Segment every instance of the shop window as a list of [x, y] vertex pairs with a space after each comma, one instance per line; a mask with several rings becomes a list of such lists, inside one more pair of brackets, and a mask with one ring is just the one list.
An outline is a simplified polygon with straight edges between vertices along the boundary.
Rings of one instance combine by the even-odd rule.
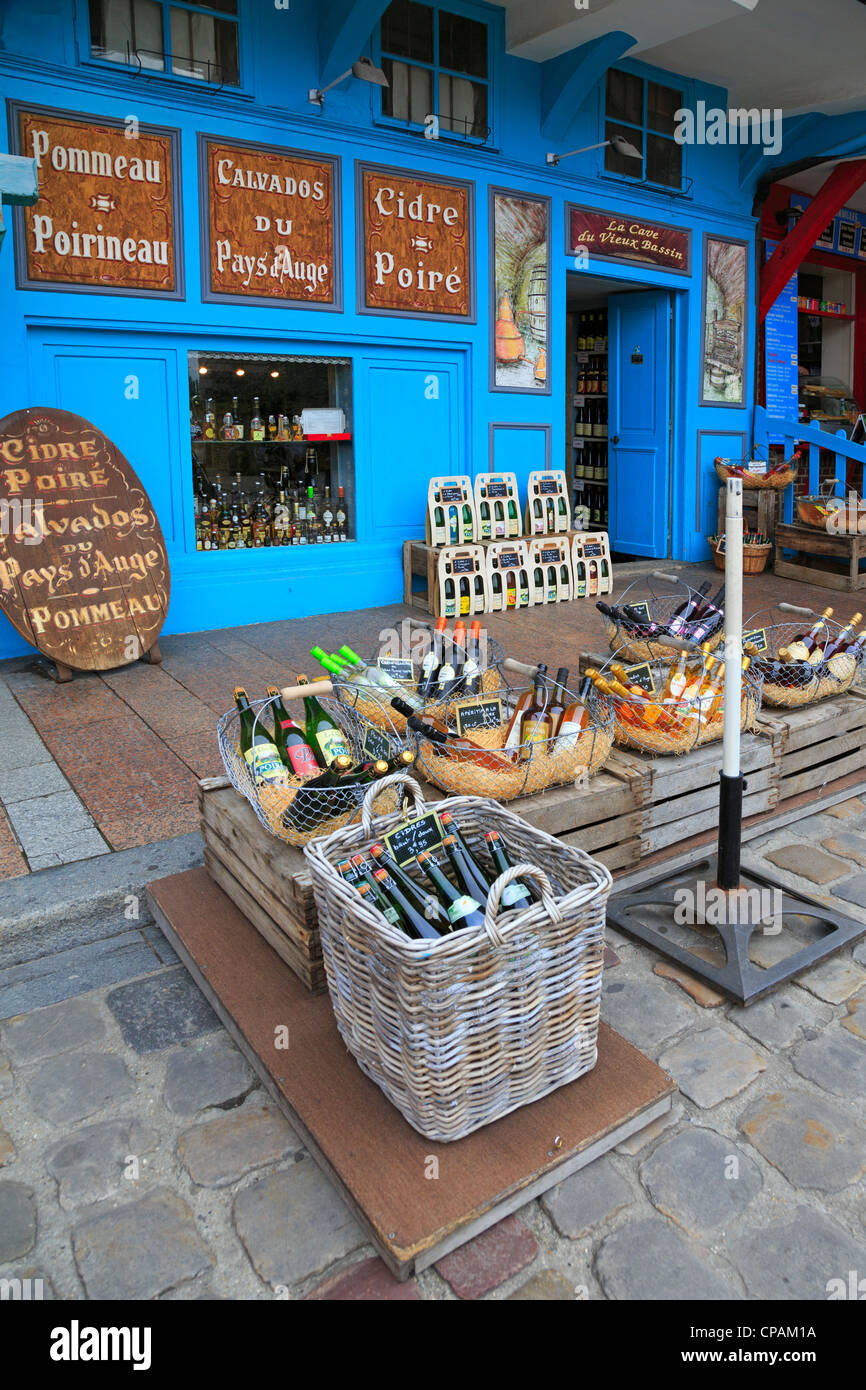
[[178, 76], [220, 86], [239, 86], [239, 76], [237, 0], [213, 0], [208, 4], [174, 4], [167, 0], [89, 0], [90, 16], [91, 56], [120, 65]]
[[666, 187], [680, 189], [682, 185], [682, 147], [674, 138], [677, 111], [684, 107], [683, 92], [620, 70], [612, 69], [607, 72], [605, 114], [605, 140], [619, 134], [641, 153], [641, 162], [619, 153], [611, 146], [606, 146], [604, 166], [606, 172]]
[[354, 538], [354, 475], [351, 438], [351, 362], [347, 358], [194, 352], [189, 353], [191, 458], [196, 548], [203, 551], [339, 543]]
[[437, 116], [440, 132], [473, 140], [486, 141], [490, 136], [489, 31], [486, 23], [412, 0], [392, 0], [380, 22], [380, 62], [390, 85], [382, 90], [382, 116], [405, 127], [423, 127], [428, 116]]

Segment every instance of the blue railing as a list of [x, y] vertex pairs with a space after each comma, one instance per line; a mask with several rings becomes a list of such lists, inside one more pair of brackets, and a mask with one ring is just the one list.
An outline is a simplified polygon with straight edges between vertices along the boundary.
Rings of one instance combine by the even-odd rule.
[[[783, 442], [785, 458], [789, 458], [798, 446], [802, 452], [808, 447], [808, 495], [817, 495], [819, 488], [820, 450], [828, 450], [834, 454], [834, 475], [838, 483], [837, 494], [843, 495], [850, 464], [855, 462], [860, 469], [852, 475], [860, 495], [866, 495], [866, 446], [848, 440], [843, 429], [833, 433], [811, 424], [804, 424], [794, 420], [769, 416], [763, 407], [755, 406], [754, 440], [756, 455], [766, 457], [769, 444]], [[793, 521], [793, 485], [785, 489], [783, 504], [783, 521]]]

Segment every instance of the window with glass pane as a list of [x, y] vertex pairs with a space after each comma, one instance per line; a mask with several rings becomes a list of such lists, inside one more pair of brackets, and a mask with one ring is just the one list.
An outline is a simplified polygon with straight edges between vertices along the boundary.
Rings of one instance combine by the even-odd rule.
[[350, 359], [275, 355], [189, 352], [191, 455], [196, 549], [203, 551], [344, 542], [354, 538], [354, 478], [351, 415], [352, 372]]
[[682, 184], [682, 147], [675, 141], [676, 112], [683, 107], [683, 92], [618, 70], [608, 70], [606, 82], [605, 141], [617, 135], [628, 141], [641, 155], [641, 160], [620, 154], [610, 144], [605, 150], [604, 168], [608, 172], [670, 188], [680, 188]]
[[485, 23], [411, 0], [392, 0], [381, 21], [381, 64], [391, 86], [382, 90], [382, 115], [410, 126], [422, 126], [429, 115], [437, 115], [442, 130], [481, 141], [489, 137], [488, 27]]
[[175, 5], [166, 0], [89, 0], [92, 56], [127, 66], [141, 67], [219, 85], [239, 85], [237, 0], [212, 0], [209, 4]]

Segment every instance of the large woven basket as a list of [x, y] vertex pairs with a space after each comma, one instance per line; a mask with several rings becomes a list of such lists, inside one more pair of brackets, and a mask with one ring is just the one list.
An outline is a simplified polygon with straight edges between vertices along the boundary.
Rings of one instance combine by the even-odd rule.
[[[740, 477], [744, 490], [774, 490], [781, 491], [794, 481], [798, 471], [800, 455], [796, 451], [785, 469], [780, 469], [775, 473], [761, 474], [749, 471], [746, 466], [747, 460], [734, 460], [717, 457], [714, 461], [715, 470], [720, 481], [724, 483], [731, 477]], [[742, 471], [733, 472], [734, 468]]]
[[[434, 1141], [452, 1142], [579, 1077], [596, 1065], [602, 977], [605, 910], [612, 880], [609, 871], [586, 854], [530, 826], [508, 810], [474, 797], [455, 797], [426, 807], [417, 784], [397, 775], [370, 789], [362, 808], [360, 825], [348, 826], [304, 848], [312, 876], [329, 991], [340, 1034], [356, 1061], [414, 1128]], [[487, 829], [498, 829], [514, 866], [493, 882], [483, 927], [458, 931], [435, 942], [410, 939], [367, 903], [337, 871], [336, 864], [353, 854], [362, 853], [403, 819], [402, 812], [371, 818], [377, 792], [394, 793], [390, 781], [412, 794], [417, 812], [450, 810], [472, 848]], [[497, 914], [501, 893], [514, 877], [531, 876], [542, 893], [542, 902]]]

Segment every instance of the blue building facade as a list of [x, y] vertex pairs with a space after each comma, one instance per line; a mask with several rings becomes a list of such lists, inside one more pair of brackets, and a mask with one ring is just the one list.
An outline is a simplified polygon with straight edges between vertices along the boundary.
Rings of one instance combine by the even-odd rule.
[[[33, 156], [33, 131], [47, 131], [39, 189], [57, 174], [79, 173], [84, 212], [102, 215], [118, 177], [131, 177], [120, 148], [155, 131], [172, 161], [170, 282], [159, 277], [159, 250], [141, 253], [133, 235], [126, 286], [106, 292], [64, 279], [101, 260], [124, 271], [125, 241], [75, 243], [78, 208], [45, 201], [19, 211], [0, 255], [0, 416], [34, 404], [74, 411], [104, 431], [126, 456], [155, 503], [172, 566], [169, 633], [392, 603], [402, 594], [401, 542], [422, 533], [428, 476], [514, 470], [522, 488], [531, 469], [571, 466], [576, 350], [569, 314], [603, 303], [609, 326], [610, 529], [615, 551], [693, 561], [705, 556], [716, 508], [715, 454], [743, 455], [751, 440], [756, 329], [754, 181], [743, 177], [743, 150], [727, 145], [671, 145], [671, 95], [688, 109], [726, 107], [726, 91], [628, 59], [628, 36], [614, 34], [542, 63], [509, 55], [502, 8], [453, 0], [443, 4], [229, 0], [210, 6], [143, 0], [10, 0], [0, 19], [0, 84], [7, 108], [6, 150]], [[346, 496], [347, 544], [197, 550], [190, 414], [191, 375], [236, 362], [330, 372], [329, 405], [344, 408], [350, 440], [326, 446]], [[537, 291], [547, 299], [545, 357], [517, 390], [496, 376], [494, 340], [502, 306], [492, 262], [496, 199], [523, 198], [547, 219], [547, 257]], [[287, 263], [300, 282], [279, 300], [257, 293], [241, 262], [232, 270], [228, 241], [253, 237], [255, 216], [273, 220], [267, 169], [292, 170], [294, 204], [312, 249]], [[739, 334], [740, 399], [708, 397], [705, 378], [706, 258], [712, 243], [726, 243], [743, 279]], [[422, 274], [429, 242], [447, 240], [455, 195], [465, 235], [452, 272], [459, 313], [450, 312], [443, 279], [424, 308], [396, 275]], [[221, 234], [212, 216], [217, 182], [242, 166], [252, 170]], [[395, 241], [384, 214], [393, 215], [402, 193], [436, 206]], [[90, 128], [114, 132], [107, 163], [72, 168]], [[300, 207], [298, 187], [324, 170], [331, 183], [320, 222]], [[391, 77], [389, 88], [350, 74], [313, 102], [311, 98], [363, 56]], [[27, 650], [6, 622], [2, 622], [0, 658]], [[612, 157], [607, 141], [615, 132], [643, 156]], [[381, 239], [363, 204], [380, 190]], [[584, 150], [552, 164], [547, 154]], [[191, 387], [206, 402], [205, 375]], [[377, 303], [376, 272], [387, 282]]]

